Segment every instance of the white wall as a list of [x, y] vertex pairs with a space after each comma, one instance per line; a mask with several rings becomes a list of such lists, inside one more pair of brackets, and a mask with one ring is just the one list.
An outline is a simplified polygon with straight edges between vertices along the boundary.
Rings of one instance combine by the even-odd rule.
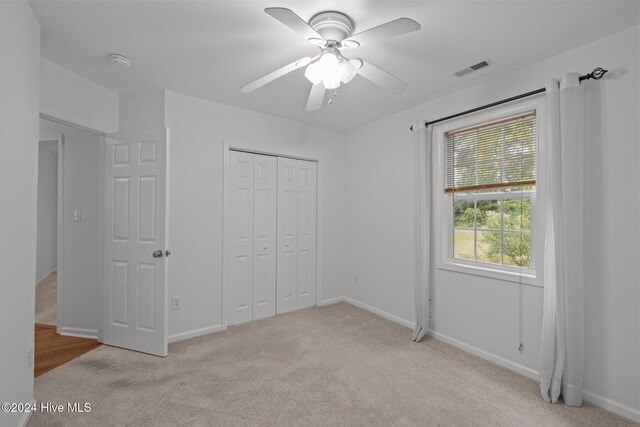
[[[99, 235], [99, 136], [79, 129], [41, 119], [40, 124], [40, 139], [59, 138], [62, 134], [64, 139], [63, 158], [64, 169], [63, 184], [62, 245], [62, 270], [59, 274], [58, 298], [61, 309], [58, 315], [62, 332], [96, 337], [101, 321], [101, 312], [99, 304]], [[80, 209], [81, 221], [75, 222], [73, 216], [74, 209]]]
[[[415, 120], [434, 119], [544, 86], [545, 79], [570, 71], [587, 72], [600, 65], [606, 68], [627, 67], [627, 72], [620, 78], [585, 83], [591, 109], [588, 124], [592, 133], [587, 144], [587, 185], [591, 202], [585, 214], [585, 301], [585, 398], [640, 421], [640, 341], [639, 202], [640, 188], [639, 167], [639, 31], [636, 27], [547, 59], [503, 74], [409, 110], [348, 132], [349, 244], [347, 297], [402, 319], [407, 323], [413, 323], [414, 237], [414, 192], [412, 135], [408, 128]], [[485, 356], [501, 358], [512, 367], [531, 373], [538, 370], [541, 331], [542, 287], [523, 286], [524, 353], [518, 353], [518, 284], [441, 270], [437, 270], [435, 276], [433, 329], [442, 337], [456, 340], [459, 346], [486, 352]], [[353, 283], [356, 275], [360, 275], [360, 285]]]
[[222, 322], [222, 258], [223, 142], [264, 151], [320, 159], [319, 172], [323, 187], [322, 197], [324, 224], [319, 236], [323, 243], [322, 257], [323, 267], [317, 273], [322, 283], [322, 298], [327, 299], [342, 296], [345, 277], [346, 239], [346, 188], [345, 184], [346, 156], [345, 133], [338, 132], [170, 92], [165, 93], [166, 123], [171, 132], [170, 167], [170, 247], [172, 251], [169, 267], [169, 295], [182, 297], [182, 309], [170, 311], [169, 322], [170, 338], [175, 340], [192, 331], [220, 326]]
[[38, 181], [37, 204], [37, 244], [36, 267], [36, 283], [40, 282], [57, 268], [57, 208], [58, 152], [57, 141], [50, 142], [41, 141], [38, 148]]
[[156, 129], [164, 127], [165, 113], [165, 97], [164, 90], [157, 91], [132, 95], [121, 95], [119, 102], [119, 131], [132, 131]]
[[52, 62], [41, 58], [41, 70], [40, 113], [102, 133], [110, 133], [117, 132], [119, 127], [119, 97], [117, 93], [101, 86]]
[[[0, 173], [0, 234], [2, 242], [0, 246], [0, 287], [2, 294], [0, 301], [0, 340], [3, 344], [0, 353], [0, 402], [31, 402], [33, 398], [33, 367], [28, 361], [29, 352], [33, 350], [35, 298], [36, 235], [37, 159], [38, 134], [40, 27], [27, 1], [13, 2], [0, 2], [0, 51], [2, 55], [0, 70]], [[0, 426], [14, 426], [27, 419], [21, 414], [0, 412]]]

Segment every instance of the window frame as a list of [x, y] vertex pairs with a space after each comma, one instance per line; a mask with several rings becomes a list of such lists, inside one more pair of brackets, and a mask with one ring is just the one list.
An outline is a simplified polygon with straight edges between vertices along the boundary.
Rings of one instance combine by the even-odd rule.
[[[495, 108], [434, 125], [432, 132], [434, 148], [433, 165], [434, 175], [433, 179], [435, 239], [441, 243], [435, 247], [436, 268], [446, 270], [520, 283], [542, 286], [543, 270], [542, 266], [544, 239], [544, 233], [538, 233], [537, 230], [544, 230], [544, 166], [542, 161], [544, 141], [544, 97], [538, 97]], [[445, 193], [446, 132], [502, 119], [532, 110], [536, 111], [536, 181], [535, 190], [524, 192], [531, 201], [531, 210], [530, 239], [531, 245], [530, 264], [528, 268], [455, 258], [454, 254], [453, 193]], [[455, 197], [459, 200], [463, 198], [470, 200], [501, 200], [517, 198], [520, 192], [499, 191], [490, 193], [470, 194], [456, 193]]]

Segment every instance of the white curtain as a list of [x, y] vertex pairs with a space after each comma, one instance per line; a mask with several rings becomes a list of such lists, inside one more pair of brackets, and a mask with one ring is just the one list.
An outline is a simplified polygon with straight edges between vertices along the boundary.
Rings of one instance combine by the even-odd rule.
[[412, 338], [415, 342], [420, 341], [428, 331], [429, 323], [429, 312], [431, 257], [431, 231], [433, 178], [432, 169], [432, 157], [433, 149], [431, 141], [431, 128], [425, 129], [424, 122], [414, 123], [414, 145], [415, 197], [416, 210], [415, 227], [415, 253], [416, 257], [414, 301], [415, 307], [415, 326]]
[[545, 188], [546, 203], [545, 209], [546, 229], [544, 251], [544, 298], [540, 377], [541, 394], [545, 401], [556, 403], [561, 395], [565, 403], [572, 406], [579, 406], [582, 402], [583, 367], [584, 301], [582, 226], [583, 198], [583, 182], [582, 171], [583, 157], [580, 114], [582, 110], [582, 94], [577, 73], [568, 73], [563, 76], [560, 82], [551, 78], [546, 85], [546, 137], [541, 158], [544, 163], [546, 183]]

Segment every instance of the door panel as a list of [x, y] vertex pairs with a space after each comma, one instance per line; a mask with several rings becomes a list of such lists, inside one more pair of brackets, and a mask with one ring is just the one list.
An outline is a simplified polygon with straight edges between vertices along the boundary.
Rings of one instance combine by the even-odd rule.
[[253, 294], [253, 219], [254, 161], [253, 154], [234, 151], [230, 151], [228, 159], [229, 163], [229, 184], [228, 188], [229, 216], [231, 232], [230, 254], [231, 260], [229, 282], [229, 324], [233, 325], [252, 320]]
[[277, 158], [272, 156], [254, 155], [254, 213], [253, 217], [254, 231], [254, 244], [253, 249], [254, 259], [253, 282], [253, 319], [257, 319], [275, 315], [276, 305], [276, 264], [277, 244], [276, 225], [277, 203]]
[[277, 314], [285, 313], [296, 309], [296, 259], [297, 201], [297, 185], [296, 160], [285, 158], [278, 158], [278, 208], [277, 219], [278, 223], [277, 296]]
[[297, 309], [315, 305], [316, 235], [316, 163], [312, 162], [285, 158], [278, 158], [278, 165], [278, 262], [278, 269], [277, 292], [278, 297], [277, 312], [282, 313]]
[[317, 198], [316, 181], [316, 162], [298, 161], [298, 172], [299, 176], [298, 191], [298, 212], [299, 218], [297, 250], [297, 308], [302, 308], [315, 306], [316, 262], [316, 202]]
[[152, 257], [153, 252], [159, 250], [163, 253], [167, 248], [168, 238], [166, 216], [168, 203], [167, 168], [168, 129], [152, 131], [121, 134], [121, 142], [106, 138], [105, 181], [105, 261], [103, 339], [106, 344], [162, 356], [167, 356], [167, 308], [166, 259]]

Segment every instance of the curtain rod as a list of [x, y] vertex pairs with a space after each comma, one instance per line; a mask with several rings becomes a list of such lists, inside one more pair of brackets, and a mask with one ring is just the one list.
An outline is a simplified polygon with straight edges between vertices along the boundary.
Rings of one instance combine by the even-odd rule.
[[[478, 107], [460, 112], [455, 114], [434, 120], [425, 122], [425, 127], [437, 123], [455, 118], [492, 107], [527, 97], [545, 92], [545, 87], [518, 95], [498, 101]], [[587, 80], [590, 79], [599, 80], [609, 71], [597, 66], [591, 73], [579, 77], [579, 81]], [[413, 132], [413, 124], [409, 129]]]

